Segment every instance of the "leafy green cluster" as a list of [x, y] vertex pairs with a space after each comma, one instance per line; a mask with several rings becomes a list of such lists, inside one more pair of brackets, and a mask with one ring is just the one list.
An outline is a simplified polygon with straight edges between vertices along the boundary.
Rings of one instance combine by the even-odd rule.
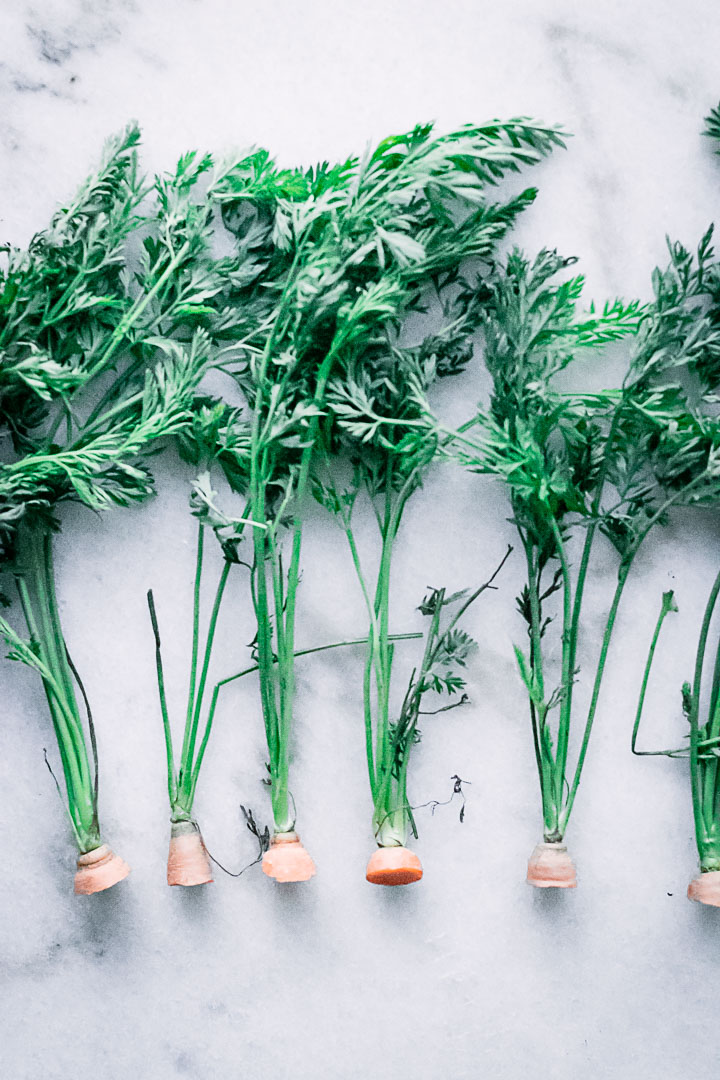
[[69, 207], [56, 213], [49, 229], [33, 238], [27, 252], [6, 248], [7, 264], [0, 277], [0, 433], [9, 437], [7, 460], [0, 468], [0, 550], [13, 572], [30, 639], [26, 642], [5, 619], [0, 626], [12, 658], [32, 666], [42, 677], [62, 765], [70, 819], [81, 852], [99, 845], [97, 757], [91, 713], [80, 679], [70, 660], [59, 619], [52, 558], [52, 532], [57, 526], [56, 509], [63, 500], [76, 499], [95, 511], [140, 501], [154, 490], [146, 456], [164, 440], [181, 433], [190, 423], [199, 381], [214, 358], [214, 334], [228, 323], [211, 303], [226, 287], [225, 265], [212, 257], [212, 207], [195, 192], [210, 159], [186, 154], [173, 174], [155, 180], [155, 201], [143, 212], [146, 189], [137, 169], [138, 129], [132, 126], [108, 143], [101, 163]]
[[[635, 555], [651, 528], [664, 520], [671, 506], [716, 502], [720, 493], [718, 426], [713, 399], [718, 370], [718, 326], [712, 307], [718, 279], [709, 231], [694, 256], [679, 244], [670, 244], [670, 266], [653, 274], [653, 302], [647, 307], [615, 300], [600, 311], [580, 309], [583, 278], [563, 273], [574, 263], [546, 250], [532, 260], [513, 250], [499, 273], [477, 283], [473, 290], [484, 298], [485, 361], [493, 382], [490, 403], [455, 437], [454, 454], [467, 468], [499, 477], [508, 488], [515, 522], [526, 556], [527, 580], [517, 604], [528, 627], [531, 652], [515, 651], [527, 690], [541, 787], [547, 840], [562, 838], [572, 807], [587, 749], [618, 605]], [[609, 538], [620, 556], [618, 579], [603, 636], [578, 760], [572, 775], [567, 774], [573, 690], [579, 671], [577, 659], [583, 597], [594, 541], [599, 531]], [[587, 394], [564, 390], [564, 372], [594, 349], [629, 334], [636, 335], [630, 361], [620, 388]], [[560, 636], [561, 671], [557, 682], [548, 686], [543, 641], [557, 614], [545, 610], [552, 597], [560, 601], [562, 624]], [[580, 542], [580, 561], [573, 576], [572, 547], [576, 535]], [[551, 730], [550, 715], [558, 712], [557, 725]]]
[[498, 274], [477, 284], [486, 304], [482, 323], [485, 343], [484, 357], [493, 385], [489, 410], [479, 409], [476, 420], [479, 442], [459, 443], [459, 453], [467, 465], [501, 477], [510, 487], [517, 524], [550, 557], [554, 544], [552, 522], [561, 522], [570, 513], [590, 514], [601, 473], [608, 417], [614, 405], [613, 394], [585, 398], [563, 392], [554, 381], [574, 360], [579, 350], [596, 347], [634, 332], [644, 312], [637, 303], [609, 302], [601, 312], [578, 312], [584, 281], [580, 274], [557, 282], [556, 277], [575, 262], [544, 250], [531, 262], [517, 250], [512, 251]]
[[[194, 193], [198, 181], [211, 162], [194, 154], [185, 155], [172, 175], [155, 179], [155, 202], [142, 214], [140, 204], [148, 192], [137, 170], [138, 128], [130, 127], [108, 143], [99, 169], [88, 179], [69, 208], [57, 213], [49, 230], [34, 237], [27, 252], [8, 249], [8, 266], [1, 279], [0, 336], [3, 349], [0, 365], [0, 415], [17, 453], [0, 472], [0, 538], [9, 554], [17, 525], [27, 512], [50, 522], [58, 501], [76, 497], [94, 509], [133, 502], [152, 491], [151, 474], [139, 459], [160, 439], [174, 434], [189, 420], [189, 408], [212, 351], [212, 339], [229, 321], [209, 301], [226, 289], [227, 267], [212, 256], [212, 206]], [[133, 244], [140, 246], [133, 270]]]
[[[483, 588], [467, 599], [464, 591], [447, 596], [444, 589], [432, 589], [419, 608], [430, 620], [421, 661], [412, 672], [398, 714], [391, 716], [391, 687], [394, 650], [389, 633], [390, 583], [393, 550], [408, 500], [420, 486], [439, 449], [440, 437], [428, 423], [428, 396], [438, 379], [460, 373], [472, 357], [478, 314], [475, 304], [463, 304], [453, 294], [457, 273], [446, 282], [435, 283], [442, 310], [441, 325], [414, 347], [400, 346], [389, 333], [384, 341], [373, 342], [363, 355], [344, 357], [328, 387], [324, 469], [317, 469], [313, 484], [314, 497], [334, 515], [345, 532], [369, 617], [364, 699], [368, 770], [374, 806], [373, 822], [378, 844], [404, 844], [408, 826], [417, 834], [407, 792], [410, 750], [420, 737], [418, 720], [426, 693], [454, 695], [465, 688], [463, 669], [475, 643], [456, 623]], [[381, 549], [374, 590], [365, 575], [354, 535], [353, 515], [360, 495], [371, 505], [378, 526]], [[349, 462], [353, 474], [349, 486], [341, 488], [337, 480], [343, 461]], [[440, 627], [445, 608], [458, 610], [445, 627]], [[441, 712], [467, 701], [466, 695], [434, 711]]]
[[[490, 408], [477, 413], [479, 440], [458, 451], [468, 465], [501, 477], [510, 487], [517, 524], [552, 559], [555, 545], [554, 527], [576, 516], [600, 525], [625, 557], [670, 496], [674, 503], [696, 502], [715, 497], [717, 427], [709, 409], [712, 383], [716, 382], [719, 338], [708, 304], [714, 285], [713, 253], [708, 232], [694, 257], [679, 244], [670, 245], [671, 265], [653, 276], [654, 298], [648, 309], [615, 301], [600, 312], [578, 316], [577, 309], [583, 282], [581, 276], [552, 285], [550, 279], [568, 264], [554, 253], [544, 252], [531, 264], [516, 251], [508, 258], [504, 276], [480, 287], [490, 293], [489, 313], [484, 324], [487, 366], [494, 381]], [[567, 393], [560, 388], [557, 377], [575, 359], [582, 363], [582, 348], [596, 347], [638, 330], [631, 362], [621, 387], [593, 394]], [[693, 377], [696, 385], [688, 387], [687, 376]]]
[[2, 434], [9, 434], [18, 449], [25, 448], [49, 412], [52, 401], [65, 398], [84, 383], [98, 361], [126, 303], [125, 244], [128, 234], [140, 224], [138, 206], [144, 192], [137, 168], [138, 129], [133, 124], [107, 142], [99, 167], [85, 182], [70, 205], [56, 212], [48, 229], [35, 235], [26, 250], [4, 246], [5, 265], [0, 268], [0, 421]]
[[[258, 626], [257, 648], [263, 709], [268, 740], [276, 826], [287, 829], [291, 819], [287, 793], [288, 743], [293, 704], [294, 619], [299, 578], [303, 498], [311, 483], [317, 447], [336, 454], [345, 440], [363, 443], [356, 465], [377, 490], [388, 481], [379, 462], [389, 443], [401, 442], [408, 433], [407, 390], [417, 385], [424, 390], [434, 378], [443, 346], [448, 370], [461, 365], [455, 346], [439, 342], [434, 352], [399, 348], [397, 334], [408, 313], [419, 309], [428, 286], [446, 290], [466, 259], [487, 259], [518, 214], [535, 197], [532, 189], [502, 205], [487, 201], [487, 186], [537, 160], [563, 140], [560, 131], [519, 119], [436, 135], [429, 124], [385, 140], [360, 158], [303, 171], [282, 169], [263, 150], [222, 171], [211, 187], [211, 197], [221, 204], [224, 223], [237, 235], [239, 250], [253, 254], [246, 273], [236, 279], [254, 307], [257, 332], [250, 332], [229, 363], [252, 413], [246, 475], [249, 518], [253, 524], [253, 594]], [[283, 562], [283, 525], [292, 529], [291, 551]], [[390, 486], [400, 483], [400, 471]]]
[[[704, 235], [695, 258], [679, 244], [670, 244], [671, 266], [663, 273], [656, 271], [654, 281], [658, 306], [670, 321], [669, 346], [658, 337], [657, 354], [677, 369], [678, 382], [657, 392], [646, 415], [656, 429], [651, 447], [653, 479], [657, 479], [673, 504], [716, 506], [720, 492], [718, 403], [720, 330], [720, 264], [712, 253], [712, 228]], [[720, 870], [720, 650], [716, 646], [714, 660], [708, 666], [708, 645], [720, 593], [720, 573], [711, 587], [700, 630], [693, 679], [682, 684], [682, 711], [689, 724], [687, 744], [664, 750], [638, 750], [636, 745], [650, 674], [661, 629], [668, 614], [678, 610], [673, 592], [664, 592], [643, 675], [631, 741], [632, 752], [641, 756], [689, 757], [691, 789], [696, 842], [702, 872]], [[720, 143], [720, 108], [715, 108], [706, 119], [706, 134]], [[652, 351], [645, 349], [652, 363]]]
[[665, 270], [653, 273], [653, 302], [640, 331], [615, 415], [606, 477], [618, 496], [616, 505], [604, 516], [603, 529], [626, 559], [648, 531], [647, 526], [663, 518], [667, 507], [715, 502], [719, 493], [720, 435], [713, 401], [720, 374], [720, 329], [712, 307], [717, 292], [718, 268], [711, 245], [712, 228], [703, 237], [695, 255], [677, 243], [669, 243], [670, 262]]
[[[465, 129], [443, 136], [434, 136], [430, 125], [384, 141], [360, 162], [352, 159], [332, 168], [326, 165], [305, 172], [278, 169], [263, 151], [224, 173], [213, 186], [212, 195], [222, 204], [224, 217], [257, 252], [257, 269], [263, 276], [264, 295], [277, 299], [262, 354], [253, 356], [239, 379], [251, 406], [263, 413], [262, 441], [267, 460], [267, 475], [276, 477], [282, 489], [307, 440], [308, 427], [320, 408], [316, 396], [318, 373], [340, 354], [348, 367], [377, 341], [384, 346], [388, 326], [397, 328], [405, 314], [419, 304], [419, 289], [431, 278], [455, 272], [463, 258], [487, 255], [534, 193], [530, 190], [503, 207], [486, 203], [484, 187], [523, 162], [532, 163], [562, 139], [559, 131], [513, 120], [507, 124]], [[320, 381], [323, 394], [327, 376]]]
[[[407, 190], [412, 191], [414, 220], [384, 225], [364, 242], [369, 257], [384, 269], [388, 290], [412, 283], [413, 291], [403, 313], [420, 309], [427, 295], [434, 295], [441, 314], [440, 327], [413, 347], [399, 343], [400, 310], [390, 311], [357, 342], [345, 343], [327, 383], [326, 412], [320, 426], [324, 463], [313, 478], [313, 494], [338, 520], [345, 532], [370, 619], [364, 690], [366, 747], [376, 835], [381, 844], [403, 843], [408, 824], [414, 829], [406, 791], [409, 750], [418, 737], [417, 722], [423, 695], [430, 692], [454, 694], [465, 686], [461, 670], [473, 641], [452, 622], [444, 631], [440, 630], [441, 609], [465, 596], [436, 590], [421, 607], [432, 618], [422, 662], [413, 672], [398, 717], [390, 718], [390, 699], [393, 647], [389, 639], [390, 578], [393, 548], [408, 499], [419, 486], [446, 438], [432, 419], [428, 398], [437, 379], [460, 373], [473, 356], [475, 335], [481, 319], [484, 301], [463, 289], [462, 268], [492, 262], [499, 240], [534, 195], [532, 189], [504, 204], [488, 202], [484, 189], [505, 174], [533, 161], [559, 140], [544, 134], [532, 147], [531, 158], [513, 151], [533, 140], [526, 127], [521, 123], [455, 133], [439, 149], [424, 145], [429, 129], [418, 129], [402, 143], [404, 156], [397, 157], [397, 143], [389, 140], [381, 147], [384, 158], [390, 146], [392, 167], [404, 166], [410, 157], [417, 174], [409, 182], [400, 174], [398, 194], [387, 195], [391, 211], [405, 203]], [[353, 532], [353, 512], [361, 493], [370, 503], [379, 527], [381, 550], [374, 590], [365, 576]], [[341, 461], [349, 462], [353, 479], [348, 487], [340, 485]], [[397, 236], [411, 234], [414, 242], [398, 249]], [[499, 139], [490, 154], [486, 139]], [[449, 156], [440, 169], [439, 151]], [[476, 147], [469, 156], [470, 136]]]

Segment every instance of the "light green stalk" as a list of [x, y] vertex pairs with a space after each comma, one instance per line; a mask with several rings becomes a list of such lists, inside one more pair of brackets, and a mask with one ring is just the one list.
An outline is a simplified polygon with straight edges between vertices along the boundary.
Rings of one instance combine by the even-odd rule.
[[148, 604], [155, 641], [157, 679], [166, 750], [168, 789], [172, 822], [192, 821], [195, 791], [213, 720], [215, 699], [214, 697], [197, 753], [196, 744], [202, 718], [208, 678], [220, 611], [231, 567], [230, 561], [225, 560], [217, 584], [202, 651], [202, 661], [200, 667], [200, 647], [201, 589], [204, 559], [204, 525], [199, 522], [197, 535], [196, 566], [193, 594], [192, 645], [186, 713], [182, 747], [178, 767], [175, 762], [170, 721], [166, 696], [159, 627], [152, 589], [148, 593]]
[[90, 726], [92, 766], [86, 740], [85, 729], [75, 693], [74, 679], [60, 621], [55, 589], [52, 553], [52, 535], [50, 529], [42, 525], [23, 523], [19, 533], [19, 552], [16, 579], [19, 597], [33, 648], [39, 661], [37, 669], [41, 676], [57, 741], [62, 766], [69, 817], [79, 851], [85, 854], [101, 845], [98, 819], [98, 793], [97, 760], [93, 732]]
[[720, 747], [720, 702], [718, 698], [718, 684], [720, 668], [720, 643], [717, 647], [710, 698], [706, 722], [701, 724], [702, 685], [709, 634], [720, 594], [720, 572], [714, 581], [705, 609], [699, 637], [692, 687], [685, 683], [683, 695], [689, 723], [689, 745], [676, 748], [650, 751], [637, 751], [636, 744], [650, 674], [660, 632], [667, 614], [677, 609], [672, 591], [664, 593], [660, 611], [651, 642], [643, 675], [631, 742], [632, 753], [640, 756], [688, 757], [696, 843], [702, 872], [720, 871], [720, 759], [717, 752]]

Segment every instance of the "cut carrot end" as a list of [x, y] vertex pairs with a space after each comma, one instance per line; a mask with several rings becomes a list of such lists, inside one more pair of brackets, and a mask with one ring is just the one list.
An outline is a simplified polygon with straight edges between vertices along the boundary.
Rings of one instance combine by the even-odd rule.
[[395, 847], [379, 847], [370, 858], [366, 870], [366, 881], [375, 884], [389, 886], [406, 885], [420, 880], [423, 875], [422, 865], [417, 855], [405, 847], [393, 846]]
[[114, 853], [108, 845], [104, 844], [90, 852], [80, 855], [77, 861], [78, 868], [74, 880], [74, 892], [78, 895], [90, 895], [108, 889], [127, 877], [130, 872], [130, 867], [124, 860]]
[[690, 882], [687, 892], [688, 899], [711, 906], [720, 907], [720, 871], [709, 871], [702, 873]]
[[195, 886], [214, 882], [209, 858], [199, 829], [192, 822], [172, 822], [171, 835], [167, 866], [167, 881], [169, 886]]
[[299, 836], [294, 832], [274, 834], [269, 850], [264, 854], [262, 861], [262, 869], [265, 874], [279, 882], [287, 883], [292, 882], [300, 882], [308, 880], [316, 874], [316, 867], [311, 857], [300, 841]]
[[527, 883], [539, 888], [577, 888], [575, 866], [564, 844], [554, 843], [540, 843], [535, 848], [528, 862]]

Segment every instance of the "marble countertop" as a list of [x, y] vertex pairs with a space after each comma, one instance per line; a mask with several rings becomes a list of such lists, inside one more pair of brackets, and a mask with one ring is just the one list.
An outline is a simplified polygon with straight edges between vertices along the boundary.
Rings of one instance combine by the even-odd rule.
[[[470, 621], [481, 647], [470, 672], [473, 708], [428, 723], [411, 784], [417, 801], [443, 795], [454, 772], [472, 781], [464, 825], [452, 808], [420, 819], [424, 881], [417, 887], [384, 891], [365, 884], [362, 872], [372, 844], [358, 705], [362, 657], [314, 658], [300, 669], [294, 783], [319, 876], [307, 886], [276, 888], [255, 868], [238, 881], [221, 875], [207, 888], [171, 891], [163, 881], [168, 832], [162, 737], [144, 592], [152, 584], [164, 617], [172, 703], [178, 708], [187, 661], [194, 525], [186, 510], [189, 472], [168, 457], [157, 463], [159, 496], [143, 507], [99, 518], [68, 506], [57, 546], [61, 617], [93, 702], [100, 738], [104, 830], [134, 869], [128, 881], [92, 899], [72, 896], [73, 845], [41, 751], [52, 738], [42, 692], [32, 673], [3, 661], [0, 823], [6, 870], [0, 886], [0, 968], [4, 990], [0, 1037], [0, 1072], [10, 1080], [222, 1078], [344, 1080], [412, 1075], [420, 1080], [521, 1080], [531, 1071], [557, 1080], [705, 1077], [714, 1054], [720, 915], [684, 899], [696, 862], [686, 767], [681, 761], [632, 759], [628, 740], [642, 663], [662, 590], [674, 586], [680, 607], [662, 649], [648, 708], [653, 741], [679, 737], [679, 689], [691, 669], [701, 609], [717, 566], [718, 515], [677, 519], [646, 546], [625, 599], [590, 754], [569, 834], [581, 885], [573, 894], [544, 895], [525, 886], [525, 862], [541, 831], [532, 743], [510, 644], [521, 636], [512, 599], [521, 581], [519, 564]], [[24, 244], [88, 171], [106, 135], [136, 117], [142, 129], [146, 170], [165, 169], [189, 147], [222, 153], [260, 142], [288, 164], [337, 157], [431, 117], [442, 127], [520, 113], [563, 124], [575, 137], [532, 174], [541, 194], [513, 237], [531, 250], [546, 244], [581, 258], [590, 296], [649, 296], [651, 268], [664, 261], [666, 234], [692, 246], [719, 212], [720, 162], [700, 134], [703, 118], [719, 98], [720, 10], [704, 0], [602, 0], [598, 3], [368, 0], [364, 4], [241, 0], [5, 0], [0, 7], [0, 240]], [[459, 587], [487, 577], [510, 537], [504, 493], [487, 482], [449, 471], [434, 476], [412, 506], [398, 550], [393, 612], [409, 625], [428, 581]], [[268, 818], [257, 691], [248, 685], [227, 695], [204, 770], [197, 808], [210, 849], [227, 865], [240, 866], [255, 854], [240, 817], [241, 802]], [[364, 631], [362, 607], [344, 548], [319, 513], [307, 528], [299, 637], [310, 644]], [[238, 583], [228, 606], [215, 665], [230, 672], [252, 632], [246, 596]], [[613, 557], [603, 555], [589, 596], [585, 644], [592, 651], [606, 604]]]

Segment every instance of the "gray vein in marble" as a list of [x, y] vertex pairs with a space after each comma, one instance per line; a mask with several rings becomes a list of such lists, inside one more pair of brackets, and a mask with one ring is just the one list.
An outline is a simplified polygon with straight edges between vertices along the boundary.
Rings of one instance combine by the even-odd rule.
[[[578, 56], [570, 47], [570, 43], [580, 43], [585, 47], [599, 48], [605, 55], [627, 63], [634, 62], [635, 56], [629, 49], [612, 43], [599, 41], [594, 35], [579, 32], [569, 26], [558, 23], [548, 23], [546, 33], [554, 59], [554, 63], [567, 86], [576, 104], [578, 134], [584, 135], [589, 146], [598, 142], [598, 130], [588, 103], [586, 84], [579, 71], [580, 63]], [[596, 213], [592, 216], [600, 223], [607, 221], [606, 201], [618, 188], [617, 177], [605, 168], [602, 172], [588, 171], [585, 175], [585, 184], [595, 203]], [[614, 252], [613, 238], [608, 236], [606, 228], [596, 227], [593, 232], [597, 250], [602, 253], [600, 263], [607, 280], [612, 281], [614, 274], [613, 256]]]
[[609, 282], [616, 282], [619, 292], [622, 288], [617, 280], [616, 261], [620, 237], [609, 226], [615, 219], [608, 205], [624, 191], [623, 178], [611, 164], [615, 159], [602, 145], [603, 126], [595, 116], [596, 100], [588, 86], [587, 59], [593, 53], [607, 61], [607, 74], [611, 79], [620, 69], [640, 79], [643, 84], [658, 84], [658, 89], [666, 88], [683, 102], [690, 96], [687, 90], [679, 91], [680, 83], [669, 77], [661, 77], [643, 52], [609, 37], [581, 29], [564, 22], [554, 21], [545, 25], [545, 34], [554, 57], [554, 62], [575, 101], [578, 120], [576, 134], [584, 134], [588, 145], [600, 146], [604, 153], [594, 155], [592, 171], [585, 171], [586, 190], [591, 193], [595, 204], [593, 239], [603, 272]]
[[61, 0], [40, 9], [33, 6], [26, 8], [22, 16], [22, 32], [30, 47], [30, 54], [11, 65], [6, 61], [0, 64], [0, 92], [5, 96], [12, 93], [38, 95], [46, 94], [55, 98], [78, 102], [74, 90], [80, 76], [69, 66], [83, 54], [97, 53], [101, 48], [120, 43], [128, 15], [139, 12], [134, 0], [107, 0], [99, 3], [83, 0], [71, 5]]
[[60, 19], [53, 18], [52, 4], [39, 9], [31, 6], [27, 9], [26, 22], [26, 32], [33, 41], [39, 60], [52, 65], [61, 66], [79, 51], [92, 50], [109, 41], [116, 41], [122, 32], [123, 16], [132, 13], [138, 13], [138, 7], [134, 0], [80, 0], [74, 6], [75, 12], [68, 18], [65, 12], [69, 4], [59, 3]]
[[549, 39], [560, 42], [577, 42], [601, 52], [610, 57], [622, 60], [627, 63], [636, 63], [638, 59], [637, 51], [610, 38], [604, 38], [592, 32], [581, 30], [566, 23], [556, 22], [549, 22], [546, 27], [546, 34]]
[[681, 79], [671, 74], [658, 71], [657, 67], [651, 62], [644, 49], [640, 51], [616, 40], [590, 31], [585, 31], [560, 21], [547, 23], [546, 34], [551, 41], [556, 41], [567, 47], [577, 45], [642, 72], [657, 86], [658, 90], [667, 89], [676, 100], [684, 103], [691, 99], [691, 88], [695, 83], [694, 72], [690, 69], [683, 69]]
[[[50, 64], [60, 66], [70, 59], [80, 46], [72, 42], [68, 33], [64, 41], [55, 35], [52, 31], [28, 24], [26, 28], [28, 36], [32, 39], [40, 60]], [[91, 42], [84, 47], [94, 48], [95, 44]]]

